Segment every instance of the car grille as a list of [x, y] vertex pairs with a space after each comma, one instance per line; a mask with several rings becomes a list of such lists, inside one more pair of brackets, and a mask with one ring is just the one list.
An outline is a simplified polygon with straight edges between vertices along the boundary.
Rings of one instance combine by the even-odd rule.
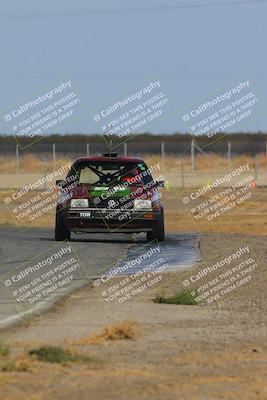
[[110, 209], [110, 210], [118, 208], [129, 209], [133, 209], [133, 200], [130, 200], [130, 199], [123, 202], [118, 200], [121, 200], [119, 199], [104, 199], [99, 202], [96, 203], [92, 200], [94, 199], [89, 199], [89, 208]]

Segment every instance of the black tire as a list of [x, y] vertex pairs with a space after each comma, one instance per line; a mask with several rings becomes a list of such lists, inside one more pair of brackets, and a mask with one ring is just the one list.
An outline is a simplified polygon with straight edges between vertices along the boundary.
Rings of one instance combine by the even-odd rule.
[[165, 241], [165, 237], [164, 218], [164, 212], [162, 207], [161, 206], [160, 216], [159, 220], [156, 225], [153, 229], [153, 231], [151, 231], [147, 232], [147, 241], [149, 241], [156, 240], [160, 242]]
[[55, 230], [55, 240], [58, 241], [62, 241], [69, 240], [70, 242], [70, 232], [66, 227], [60, 211], [57, 209], [56, 213]]

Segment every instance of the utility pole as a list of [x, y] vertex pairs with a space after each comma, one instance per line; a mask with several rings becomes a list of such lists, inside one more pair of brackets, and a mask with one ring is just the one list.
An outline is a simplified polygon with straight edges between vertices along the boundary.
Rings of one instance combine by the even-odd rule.
[[191, 159], [192, 171], [195, 171], [195, 144], [193, 139], [191, 142]]

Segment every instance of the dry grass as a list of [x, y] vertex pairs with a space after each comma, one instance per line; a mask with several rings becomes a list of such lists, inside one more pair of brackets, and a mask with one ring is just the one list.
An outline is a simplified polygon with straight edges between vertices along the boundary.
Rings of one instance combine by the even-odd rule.
[[[229, 166], [227, 157], [223, 157], [219, 155], [212, 153], [208, 153], [206, 154], [197, 154], [195, 158], [195, 165], [197, 171], [208, 172], [213, 170], [215, 165], [217, 170], [218, 168], [228, 170]], [[257, 160], [258, 166], [261, 168], [266, 168], [267, 162], [265, 153], [259, 153], [254, 157], [245, 154], [236, 156], [232, 158], [232, 164], [234, 165], [238, 162], [242, 164], [248, 163], [251, 169], [253, 169], [255, 165], [255, 157]], [[164, 162], [161, 162], [161, 168], [166, 171], [176, 173], [177, 171], [181, 171], [181, 163], [182, 159], [181, 156], [165, 156]], [[157, 164], [160, 159], [160, 155], [148, 155], [143, 157], [147, 164], [152, 165]], [[191, 158], [190, 154], [183, 157], [184, 169], [185, 172], [192, 172]]]
[[[3, 381], [1, 372], [7, 373], [36, 372], [40, 371], [41, 365], [45, 367], [47, 363], [54, 364], [62, 364], [62, 366], [70, 366], [74, 363], [80, 364], [93, 365], [97, 366], [100, 362], [99, 360], [77, 352], [72, 348], [63, 348], [59, 346], [54, 346], [49, 344], [36, 342], [35, 340], [22, 343], [16, 343], [14, 348], [12, 348], [12, 353], [10, 353], [8, 345], [8, 351], [3, 354], [0, 354], [0, 383]], [[36, 344], [36, 347], [31, 345]]]
[[[52, 172], [54, 167], [54, 164], [52, 160], [45, 160], [44, 157], [38, 157], [31, 153], [20, 157], [20, 173], [36, 173], [45, 171]], [[195, 160], [197, 170], [202, 171], [210, 171], [214, 166], [227, 169], [229, 165], [227, 158], [213, 153], [206, 153], [204, 154], [197, 154]], [[237, 161], [244, 163], [249, 163], [250, 167], [254, 167], [256, 157], [259, 167], [266, 167], [267, 162], [265, 153], [259, 153], [254, 157], [244, 154], [233, 157], [232, 161], [233, 165]], [[181, 170], [181, 155], [174, 156], [172, 155], [166, 155], [163, 163], [161, 163], [161, 168], [169, 172], [176, 172]], [[0, 157], [0, 165], [1, 173], [16, 173], [16, 159], [8, 157]], [[150, 165], [156, 164], [161, 161], [161, 157], [158, 153], [154, 155], [148, 154], [141, 157]], [[191, 154], [183, 155], [183, 159], [185, 171], [191, 171]], [[56, 162], [55, 167], [58, 167], [63, 164], [75, 161], [70, 159], [67, 157], [61, 157]]]
[[10, 351], [10, 350], [9, 346], [0, 339], [0, 356], [4, 356], [4, 357], [9, 355]]
[[[198, 219], [194, 218], [190, 211], [190, 207], [184, 205], [174, 197], [173, 192], [165, 193], [165, 212], [166, 230], [170, 232], [187, 232], [194, 231], [203, 232], [240, 233], [251, 235], [261, 236], [267, 234], [267, 223], [263, 217], [266, 213], [267, 209], [266, 203], [267, 195], [267, 189], [263, 188], [257, 188], [253, 190], [251, 198], [240, 204], [235, 206], [232, 210], [225, 213], [212, 221], [208, 221], [205, 217]], [[185, 192], [177, 191], [179, 199], [183, 198]], [[209, 198], [208, 194], [201, 197], [201, 201], [204, 201]], [[213, 194], [219, 193], [219, 190], [214, 190]]]
[[14, 356], [14, 351], [11, 352], [11, 349], [9, 345], [5, 343], [1, 340], [0, 343], [0, 371], [5, 372], [34, 372], [36, 369], [36, 361], [32, 359], [27, 355], [23, 352], [20, 352]]
[[4, 361], [0, 361], [0, 370], [4, 372], [35, 372], [37, 369], [37, 363], [35, 359], [26, 355], [23, 354], [13, 359], [9, 359]]
[[194, 297], [193, 297], [189, 291], [182, 290], [170, 296], [166, 296], [163, 294], [157, 294], [153, 300], [155, 303], [164, 304], [188, 305], [196, 305], [198, 304]]
[[72, 345], [82, 345], [99, 344], [106, 341], [133, 339], [139, 334], [140, 330], [137, 322], [128, 320], [124, 320], [113, 324], [104, 328], [104, 329], [101, 333], [88, 336], [82, 337], [78, 339], [67, 339], [66, 342]]
[[18, 341], [14, 342], [14, 345], [19, 348], [23, 351], [27, 352], [29, 349], [34, 348], [40, 347], [43, 346], [50, 346], [52, 342], [48, 341], [30, 340], [26, 341]]
[[28, 353], [33, 359], [33, 360], [37, 360], [41, 362], [50, 363], [56, 363], [66, 365], [70, 363], [83, 363], [87, 364], [93, 362], [94, 360], [87, 356], [77, 353], [72, 349], [65, 349], [59, 346], [54, 346], [48, 345], [50, 346], [42, 346], [29, 350]]
[[[46, 170], [51, 173], [53, 170], [61, 165], [69, 162], [69, 158], [62, 158], [57, 160], [55, 166], [52, 160], [47, 160], [40, 158], [33, 154], [26, 154], [28, 155], [21, 156], [19, 162], [19, 169], [20, 173], [25, 173], [42, 172]], [[14, 158], [6, 157], [0, 157], [0, 169], [2, 174], [9, 173], [16, 173], [16, 160], [14, 156]]]

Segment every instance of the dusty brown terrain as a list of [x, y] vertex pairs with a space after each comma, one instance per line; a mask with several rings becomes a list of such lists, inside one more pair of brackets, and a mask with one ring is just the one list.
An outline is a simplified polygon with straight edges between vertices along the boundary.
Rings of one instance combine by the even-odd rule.
[[[267, 371], [266, 322], [266, 308], [267, 304], [265, 270], [267, 254], [265, 237], [230, 234], [207, 233], [202, 236], [201, 247], [203, 259], [201, 266], [205, 266], [212, 255], [228, 254], [230, 248], [237, 247], [244, 243], [248, 243], [256, 255], [257, 261], [264, 270], [259, 272], [253, 283], [237, 291], [235, 295], [225, 297], [221, 305], [179, 305], [155, 304], [152, 300], [155, 294], [163, 290], [167, 294], [171, 294], [181, 287], [181, 281], [192, 272], [166, 275], [160, 287], [147, 291], [130, 301], [120, 304], [109, 304], [104, 302], [96, 288], [86, 288], [73, 295], [54, 310], [36, 319], [27, 326], [18, 327], [2, 334], [2, 338], [9, 344], [12, 350], [11, 358], [18, 357], [28, 349], [43, 344], [60, 345], [93, 357], [95, 361], [88, 365], [73, 363], [63, 366], [55, 364], [33, 363], [33, 372], [2, 372], [0, 376], [0, 390], [4, 399], [67, 399], [71, 398], [84, 399], [195, 399], [199, 400], [236, 399], [267, 399], [266, 375]], [[138, 328], [136, 335], [132, 339], [91, 341], [89, 336], [102, 331], [103, 327], [122, 320], [132, 320], [137, 322]]]
[[[256, 187], [250, 199], [211, 223], [204, 220], [196, 221], [181, 200], [188, 192], [172, 188], [163, 192], [163, 202], [165, 206], [167, 232], [197, 231], [202, 234], [201, 243], [202, 263], [196, 270], [179, 273], [165, 273], [159, 285], [121, 304], [105, 302], [97, 287], [89, 287], [79, 291], [60, 304], [52, 311], [18, 327], [2, 333], [1, 337], [11, 348], [10, 356], [0, 356], [1, 366], [14, 359], [16, 367], [9, 371], [0, 371], [0, 385], [1, 399], [12, 400], [80, 399], [145, 399], [213, 400], [228, 399], [241, 400], [267, 399], [266, 378], [267, 374], [266, 315], [267, 296], [266, 291], [266, 271], [267, 249], [266, 245], [267, 225], [265, 218], [267, 189]], [[183, 305], [157, 304], [152, 301], [156, 294], [171, 295], [182, 289], [182, 282], [196, 272], [234, 252], [240, 247], [248, 245], [259, 266], [254, 272], [251, 282], [224, 296], [222, 302], [208, 304], [204, 301], [197, 305]], [[56, 345], [93, 357], [92, 363], [50, 364], [32, 361], [25, 355], [28, 350], [45, 344]], [[137, 332], [131, 339], [115, 340], [95, 340], [95, 336], [105, 327], [124, 320], [136, 321]], [[3, 201], [9, 191], [0, 194], [1, 223], [13, 224]], [[203, 158], [198, 160], [198, 167], [202, 170], [209, 170], [216, 160], [207, 161]], [[52, 226], [55, 220], [52, 213], [36, 224]], [[32, 171], [27, 160], [24, 171]], [[226, 272], [228, 267], [221, 268], [221, 273]], [[184, 167], [188, 170], [190, 166], [188, 162]], [[126, 321], [123, 326], [128, 326]]]

